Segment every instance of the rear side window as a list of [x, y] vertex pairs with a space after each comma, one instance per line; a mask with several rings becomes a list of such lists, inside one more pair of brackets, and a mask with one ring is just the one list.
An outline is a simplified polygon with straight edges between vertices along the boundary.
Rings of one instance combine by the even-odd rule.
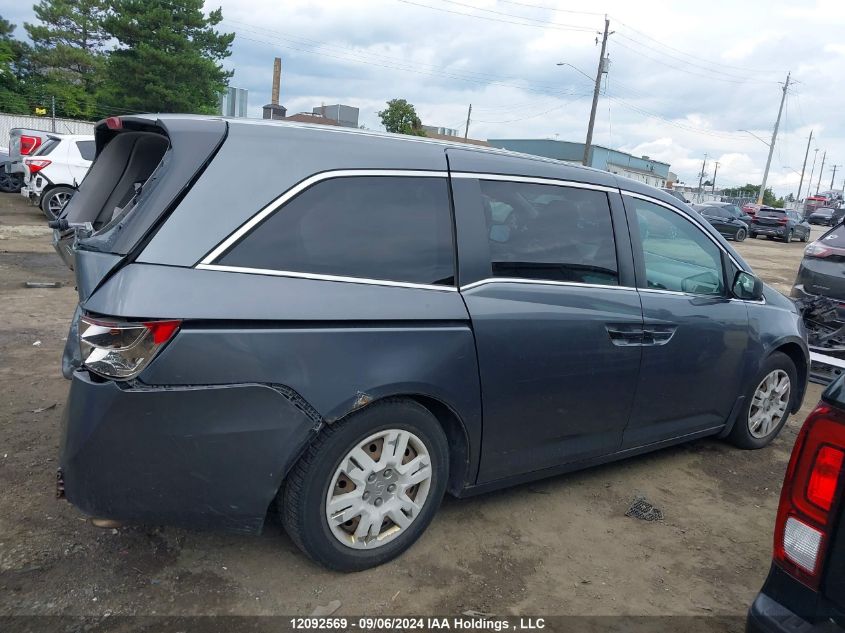
[[487, 228], [492, 272], [493, 277], [503, 277], [610, 285], [619, 284], [613, 228], [607, 196], [603, 192], [559, 186], [500, 181], [481, 181], [482, 200]]
[[45, 156], [51, 153], [59, 143], [59, 140], [54, 138], [47, 138], [35, 152], [32, 156]]
[[446, 177], [362, 176], [337, 178], [317, 183], [278, 209], [215, 263], [231, 266], [434, 285], [454, 285], [454, 257], [451, 215]]
[[76, 144], [79, 151], [81, 155], [84, 160], [93, 161], [95, 157], [95, 143], [92, 139], [91, 141], [77, 141]]

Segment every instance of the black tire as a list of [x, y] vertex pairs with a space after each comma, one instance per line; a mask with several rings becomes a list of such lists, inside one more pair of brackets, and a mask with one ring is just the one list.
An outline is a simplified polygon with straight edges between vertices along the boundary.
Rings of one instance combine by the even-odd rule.
[[[442, 500], [447, 485], [449, 465], [447, 439], [439, 422], [425, 407], [413, 401], [404, 399], [388, 399], [369, 406], [339, 421], [325, 427], [289, 473], [284, 485], [280, 510], [282, 524], [296, 545], [315, 562], [337, 571], [359, 571], [382, 564], [401, 554], [413, 544], [430, 523]], [[371, 549], [356, 549], [340, 542], [332, 532], [326, 517], [326, 501], [329, 487], [342, 461], [353, 448], [373, 434], [385, 429], [400, 429], [412, 432], [423, 442], [431, 460], [432, 477], [427, 497], [418, 515], [403, 533], [382, 545]]]
[[749, 232], [749, 236], [751, 239], [755, 239], [757, 238], [757, 234], [754, 232]]
[[10, 193], [19, 193], [22, 186], [22, 175], [15, 173], [10, 173], [6, 172], [4, 164], [0, 164], [0, 191]]
[[[788, 419], [794, 404], [798, 385], [797, 372], [793, 361], [786, 355], [780, 352], [774, 352], [763, 363], [758, 373], [746, 392], [742, 411], [738, 416], [728, 437], [729, 441], [739, 448], [750, 450], [763, 448], [769, 444], [779, 433]], [[754, 437], [749, 427], [749, 416], [754, 395], [763, 379], [775, 370], [783, 370], [789, 378], [790, 384], [789, 403], [783, 417], [769, 434], [762, 438]]]
[[793, 238], [793, 231], [791, 228], [786, 234], [783, 239], [784, 243], [791, 243], [791, 242]]
[[737, 242], [742, 242], [746, 239], [747, 235], [747, 231], [743, 228], [739, 228], [736, 232], [734, 236], [734, 240]]
[[[48, 219], [52, 220], [57, 218], [60, 213], [62, 208], [73, 195], [76, 190], [70, 186], [59, 185], [47, 191], [41, 198], [39, 205], [42, 211]], [[65, 195], [68, 199], [62, 204], [58, 203]]]
[[807, 232], [801, 236], [800, 240], [802, 243], [806, 243], [808, 240], [810, 236], [810, 230], [807, 230]]

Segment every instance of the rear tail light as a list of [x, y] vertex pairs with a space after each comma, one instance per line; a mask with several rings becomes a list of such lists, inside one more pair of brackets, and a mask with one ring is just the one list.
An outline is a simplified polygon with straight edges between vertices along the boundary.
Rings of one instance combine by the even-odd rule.
[[784, 217], [778, 219], [778, 223], [784, 225], [786, 225], [788, 222], [788, 218]]
[[41, 138], [37, 136], [21, 135], [20, 140], [20, 149], [21, 155], [31, 155], [41, 144]]
[[181, 321], [175, 320], [140, 322], [108, 321], [85, 316], [80, 319], [78, 331], [81, 356], [85, 367], [96, 374], [109, 378], [125, 380], [137, 376], [149, 363], [158, 352], [175, 334], [181, 325]]
[[804, 254], [809, 257], [816, 258], [825, 258], [833, 254], [833, 249], [823, 246], [816, 242], [815, 242], [808, 245], [805, 249]]
[[26, 159], [24, 161], [32, 175], [38, 172], [51, 164], [51, 161], [47, 159], [36, 159]]
[[830, 537], [835, 507], [842, 494], [843, 466], [845, 459], [845, 413], [826, 404], [821, 404], [810, 414], [797, 438], [786, 474], [776, 521], [774, 541], [774, 561], [789, 574], [810, 588], [818, 588], [824, 565], [824, 556]]

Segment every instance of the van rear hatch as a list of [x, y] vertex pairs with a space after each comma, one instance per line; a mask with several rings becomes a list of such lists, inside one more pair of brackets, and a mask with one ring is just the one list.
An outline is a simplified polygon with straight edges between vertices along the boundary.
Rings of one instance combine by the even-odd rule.
[[80, 303], [73, 317], [62, 362], [63, 374], [68, 378], [80, 362], [77, 335], [77, 327], [85, 302], [100, 285], [121, 266], [132, 261], [191, 187], [225, 140], [228, 125], [220, 118], [140, 115], [110, 118], [97, 124], [95, 131], [96, 157], [82, 183], [58, 219], [50, 223], [54, 230], [53, 244], [59, 255], [75, 273]]
[[75, 270], [80, 301], [87, 299], [96, 287], [121, 263], [130, 261], [188, 190], [224, 140], [227, 128], [225, 121], [211, 118], [162, 117], [150, 116], [113, 117], [98, 123], [95, 129], [96, 157], [87, 175], [54, 226], [54, 246], [67, 265]]

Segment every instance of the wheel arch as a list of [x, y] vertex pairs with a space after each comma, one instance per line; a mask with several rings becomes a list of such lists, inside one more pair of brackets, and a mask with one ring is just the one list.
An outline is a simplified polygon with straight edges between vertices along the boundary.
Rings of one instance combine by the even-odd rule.
[[801, 345], [793, 341], [787, 341], [779, 344], [773, 348], [767, 357], [776, 352], [782, 353], [791, 359], [795, 366], [798, 377], [798, 383], [793, 401], [791, 412], [796, 413], [800, 408], [805, 394], [809, 372], [809, 363], [804, 350]]

